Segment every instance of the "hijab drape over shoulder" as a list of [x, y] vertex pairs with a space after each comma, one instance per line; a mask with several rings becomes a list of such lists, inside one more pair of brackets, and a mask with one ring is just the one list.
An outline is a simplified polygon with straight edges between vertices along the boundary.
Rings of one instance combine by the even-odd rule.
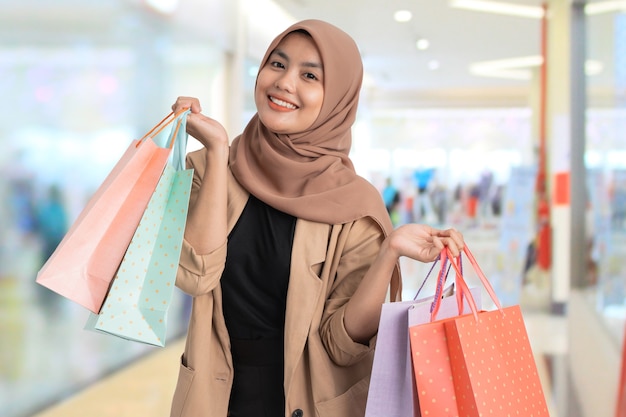
[[294, 31], [303, 30], [310, 34], [320, 53], [324, 68], [324, 98], [319, 117], [307, 130], [288, 135], [272, 133], [261, 122], [257, 114], [252, 118], [242, 134], [233, 140], [230, 156], [231, 168], [236, 179], [252, 194], [274, 208], [303, 219], [332, 224], [346, 223], [367, 216], [375, 218], [387, 236], [393, 228], [378, 190], [356, 173], [348, 155], [351, 147], [351, 129], [355, 120], [363, 74], [362, 60], [357, 46], [351, 37], [333, 25], [317, 20], [306, 20], [293, 25], [277, 37], [270, 45], [261, 63], [261, 69], [282, 39]]

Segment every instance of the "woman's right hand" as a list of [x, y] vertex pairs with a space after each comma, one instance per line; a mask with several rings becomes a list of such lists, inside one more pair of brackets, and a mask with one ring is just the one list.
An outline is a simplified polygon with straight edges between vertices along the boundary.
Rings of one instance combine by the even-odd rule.
[[209, 150], [214, 150], [223, 149], [224, 146], [228, 147], [229, 142], [227, 133], [223, 126], [217, 121], [202, 114], [200, 102], [197, 98], [189, 97], [178, 97], [171, 109], [175, 112], [184, 109], [190, 109], [191, 111], [187, 117], [187, 133], [199, 141], [203, 146]]

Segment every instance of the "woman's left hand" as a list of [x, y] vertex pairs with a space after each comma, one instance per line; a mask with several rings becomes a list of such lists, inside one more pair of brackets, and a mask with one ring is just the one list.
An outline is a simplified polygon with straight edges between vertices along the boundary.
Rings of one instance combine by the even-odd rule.
[[403, 225], [394, 230], [387, 238], [385, 242], [386, 249], [393, 252], [396, 259], [402, 256], [408, 257], [423, 262], [429, 262], [434, 261], [445, 247], [448, 247], [454, 257], [458, 256], [465, 246], [463, 236], [460, 232], [452, 228], [444, 230], [434, 228], [428, 225], [411, 223]]
[[401, 226], [392, 231], [384, 240], [377, 258], [372, 264], [346, 306], [344, 317], [344, 323], [346, 330], [353, 340], [362, 343], [367, 343], [376, 332], [380, 317], [381, 306], [385, 301], [389, 286], [389, 281], [400, 257], [405, 256], [423, 262], [432, 262], [439, 256], [444, 248], [448, 247], [454, 257], [458, 257], [464, 246], [463, 234], [454, 229], [440, 230], [427, 225], [410, 223]]

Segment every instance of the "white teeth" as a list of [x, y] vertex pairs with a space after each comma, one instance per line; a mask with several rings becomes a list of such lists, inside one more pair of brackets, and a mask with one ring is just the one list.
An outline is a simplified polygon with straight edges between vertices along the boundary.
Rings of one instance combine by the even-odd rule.
[[294, 109], [298, 108], [296, 106], [292, 104], [275, 98], [270, 96], [271, 97], [269, 97], [271, 101], [280, 106], [285, 107], [290, 109]]

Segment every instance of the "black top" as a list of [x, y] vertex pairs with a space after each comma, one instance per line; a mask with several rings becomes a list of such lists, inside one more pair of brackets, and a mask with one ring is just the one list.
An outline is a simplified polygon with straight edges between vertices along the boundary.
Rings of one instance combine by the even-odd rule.
[[238, 221], [228, 237], [226, 264], [221, 281], [223, 293], [223, 307], [226, 323], [231, 339], [255, 340], [262, 339], [283, 339], [287, 289], [289, 280], [292, 247], [295, 228], [296, 218], [274, 209], [251, 195]]

